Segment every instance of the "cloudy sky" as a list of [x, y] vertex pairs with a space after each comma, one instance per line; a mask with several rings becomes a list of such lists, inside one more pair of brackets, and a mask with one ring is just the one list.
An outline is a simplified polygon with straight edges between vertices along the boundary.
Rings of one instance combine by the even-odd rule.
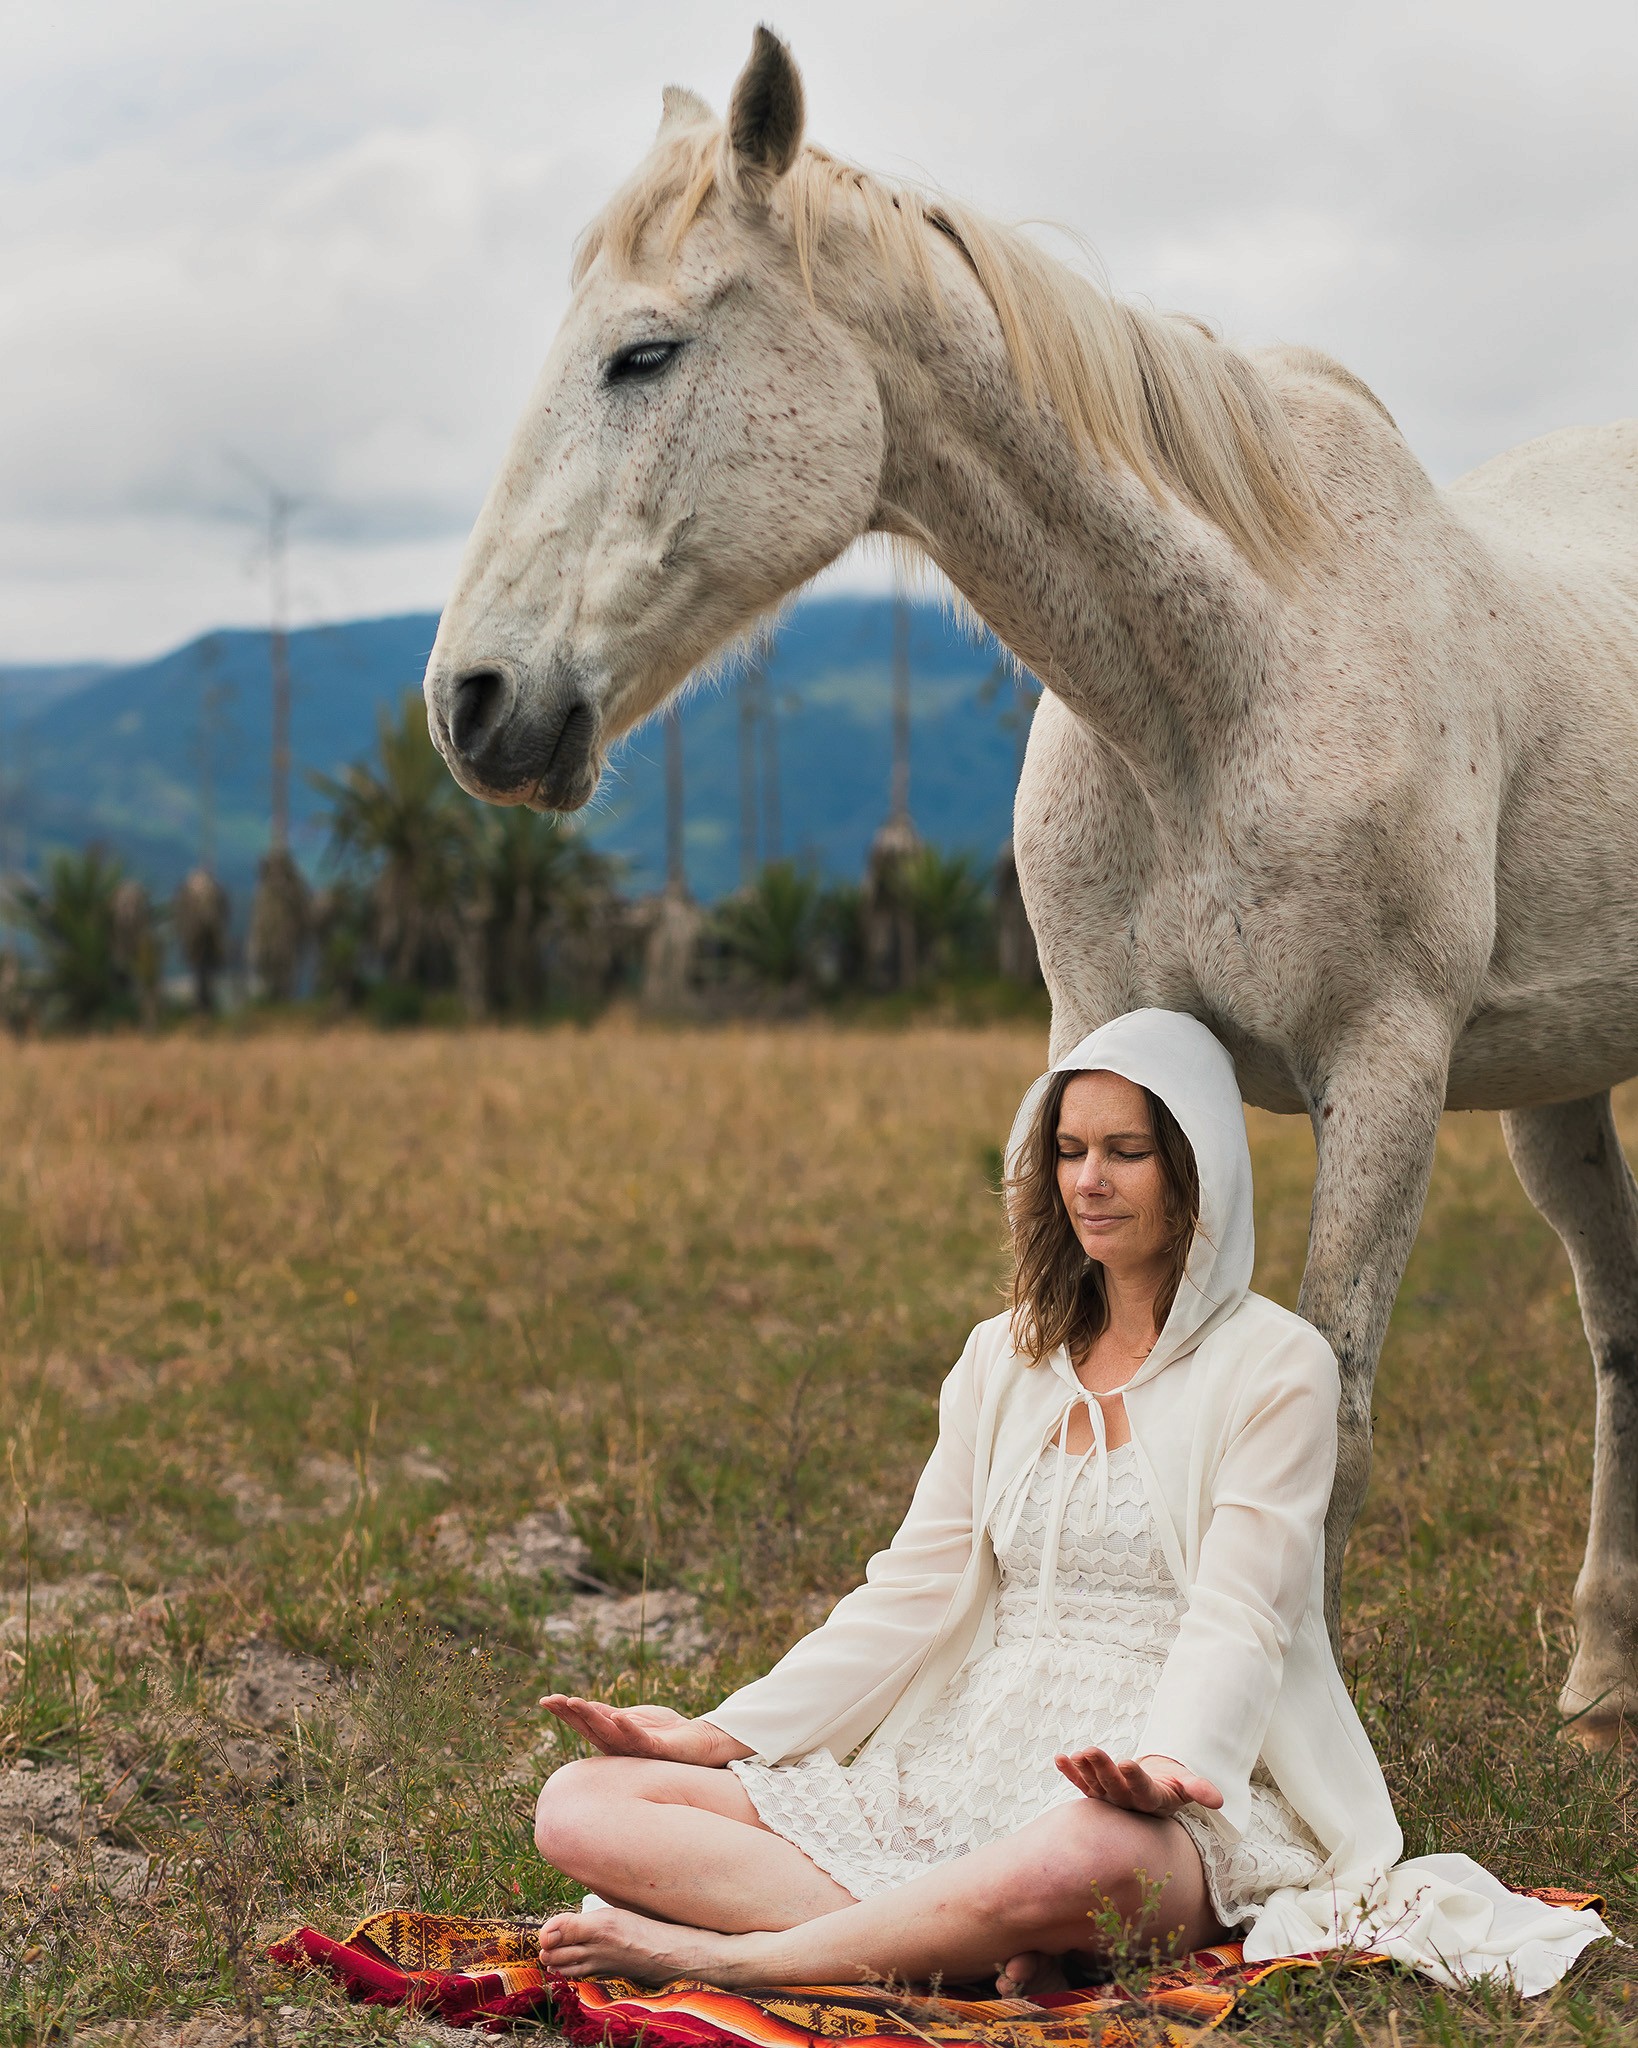
[[[646, 146], [669, 80], [723, 104], [758, 10], [737, 0], [288, 0], [261, 8], [212, 0], [60, 0], [4, 10], [0, 66], [0, 661], [143, 656], [210, 626], [264, 615], [257, 474], [294, 493], [293, 610], [303, 620], [439, 605], [462, 539], [562, 309], [574, 234]], [[862, 162], [939, 182], [1005, 218], [1052, 217], [1085, 234], [1119, 292], [1210, 316], [1237, 340], [1300, 339], [1329, 348], [1375, 385], [1437, 478], [1447, 479], [1512, 442], [1556, 427], [1638, 412], [1638, 12], [1629, 1], [1159, 0], [978, 5], [969, 0], [787, 0], [766, 10], [805, 68], [812, 133]]]

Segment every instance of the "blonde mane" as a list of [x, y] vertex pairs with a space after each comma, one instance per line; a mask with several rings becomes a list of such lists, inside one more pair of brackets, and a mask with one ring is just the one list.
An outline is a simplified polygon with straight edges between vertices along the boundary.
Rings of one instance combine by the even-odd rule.
[[[942, 195], [916, 192], [806, 145], [775, 190], [774, 212], [787, 231], [808, 293], [844, 201], [860, 212], [884, 282], [943, 303], [925, 229], [930, 224], [960, 247], [993, 308], [1025, 399], [1050, 407], [1084, 453], [1134, 474], [1160, 502], [1173, 495], [1218, 527], [1262, 576], [1283, 585], [1326, 519], [1289, 426], [1267, 382], [1252, 364], [1198, 319], [1152, 312], [1115, 300], [1023, 236]], [[598, 257], [631, 271], [652, 236], [669, 258], [727, 179], [721, 123], [690, 119], [667, 124], [645, 163], [582, 235], [573, 269], [576, 284]]]

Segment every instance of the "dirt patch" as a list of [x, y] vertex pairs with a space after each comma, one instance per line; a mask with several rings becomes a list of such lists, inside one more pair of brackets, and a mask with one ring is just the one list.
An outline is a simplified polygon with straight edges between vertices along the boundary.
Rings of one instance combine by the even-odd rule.
[[36, 1583], [30, 1588], [15, 1588], [0, 1596], [4, 1611], [0, 1619], [0, 1646], [20, 1647], [27, 1633], [38, 1639], [60, 1633], [89, 1616], [125, 1606], [124, 1586], [112, 1572], [92, 1571], [54, 1582]]
[[292, 1729], [298, 1715], [304, 1720], [336, 1712], [340, 1704], [340, 1684], [337, 1672], [321, 1659], [293, 1652], [277, 1643], [255, 1638], [241, 1647], [223, 1697], [222, 1710], [230, 1720], [268, 1733]]
[[[298, 1478], [302, 1484], [317, 1491], [321, 1497], [316, 1513], [323, 1516], [334, 1516], [350, 1508], [357, 1500], [360, 1488], [360, 1474], [354, 1463], [334, 1453], [316, 1453], [303, 1458], [298, 1468]], [[287, 1508], [286, 1515], [294, 1519]]]
[[510, 1530], [490, 1537], [474, 1567], [476, 1576], [491, 1583], [514, 1579], [552, 1579], [606, 1596], [614, 1591], [591, 1571], [591, 1551], [562, 1511], [532, 1513], [521, 1518]]
[[444, 1563], [490, 1585], [547, 1581], [573, 1591], [565, 1608], [539, 1623], [540, 1634], [546, 1641], [566, 1648], [590, 1639], [600, 1649], [622, 1649], [639, 1645], [672, 1663], [693, 1661], [713, 1646], [699, 1618], [699, 1602], [694, 1595], [676, 1589], [624, 1595], [591, 1571], [591, 1552], [562, 1509], [529, 1513], [507, 1529], [478, 1542], [454, 1510], [439, 1516], [431, 1523], [432, 1550]]
[[9, 1891], [56, 1882], [89, 1864], [99, 1884], [120, 1897], [136, 1897], [146, 1884], [149, 1860], [146, 1855], [101, 1839], [98, 1816], [82, 1804], [77, 1773], [69, 1764], [37, 1766], [25, 1760], [0, 1773], [0, 1888]]
[[125, 1580], [107, 1571], [94, 1571], [32, 1586], [31, 1594], [16, 1588], [0, 1594], [0, 1649], [19, 1656], [26, 1636], [38, 1646], [71, 1630], [117, 1649], [121, 1655], [134, 1659], [160, 1647], [172, 1604], [185, 1596], [175, 1589], [163, 1589], [136, 1600]]
[[[262, 2048], [267, 2036], [242, 2015], [204, 2013], [182, 2020], [155, 2018], [106, 2022], [76, 2031], [74, 2039], [85, 2048]], [[282, 2041], [287, 2031], [281, 2026], [275, 2030]]]
[[452, 1483], [449, 1470], [434, 1457], [427, 1446], [423, 1445], [400, 1456], [397, 1462], [397, 1469], [403, 1478], [417, 1484], [446, 1486]]
[[704, 1655], [713, 1645], [700, 1619], [698, 1599], [692, 1594], [671, 1589], [621, 1597], [587, 1594], [573, 1596], [565, 1611], [549, 1617], [539, 1625], [545, 1641], [570, 1645], [590, 1635], [600, 1649], [642, 1647], [645, 1652], [672, 1663], [690, 1662]]
[[[238, 2014], [202, 2013], [183, 2020], [161, 2018], [109, 2021], [76, 2030], [74, 2038], [81, 2048], [265, 2048], [267, 2033]], [[271, 2029], [281, 2048], [311, 2048], [312, 2043], [362, 2038], [365, 2029], [338, 2024], [331, 2029], [325, 2007], [281, 2007]], [[482, 2035], [450, 2027], [424, 2016], [403, 2029], [395, 2038], [406, 2048], [470, 2048]], [[539, 2029], [530, 2031], [529, 2040], [557, 2048], [565, 2037]]]
[[338, 1673], [322, 1659], [291, 1651], [279, 1643], [257, 1638], [240, 1647], [222, 1693], [219, 1712], [233, 1732], [214, 1728], [207, 1746], [214, 1773], [254, 1792], [269, 1789], [283, 1780], [289, 1759], [277, 1738], [294, 1729], [298, 1721], [347, 1722], [344, 1687]]
[[231, 1500], [240, 1523], [248, 1529], [277, 1526], [292, 1518], [288, 1505], [281, 1496], [252, 1475], [236, 1469], [220, 1474], [216, 1481], [219, 1490]]
[[609, 1597], [616, 1591], [592, 1572], [590, 1550], [562, 1509], [528, 1513], [508, 1529], [475, 1540], [459, 1513], [452, 1510], [435, 1517], [429, 1526], [433, 1552], [440, 1562], [492, 1585], [509, 1581], [551, 1581]]

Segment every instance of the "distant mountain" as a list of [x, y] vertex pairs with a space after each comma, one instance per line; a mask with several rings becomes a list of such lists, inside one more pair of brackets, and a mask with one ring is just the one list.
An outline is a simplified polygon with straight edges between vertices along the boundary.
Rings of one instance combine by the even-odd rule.
[[73, 664], [0, 666], [0, 735], [37, 715], [49, 705], [109, 673], [115, 665], [106, 663], [79, 663]]
[[[270, 740], [268, 643], [265, 632], [226, 630], [206, 635], [151, 663], [38, 683], [25, 746], [13, 731], [3, 744], [27, 782], [26, 814], [32, 850], [102, 839], [157, 891], [167, 893], [199, 856], [202, 766], [208, 753], [214, 796], [217, 862], [242, 907], [267, 835]], [[768, 665], [777, 722], [779, 848], [837, 877], [860, 874], [871, 835], [887, 810], [891, 752], [891, 600], [836, 596], [802, 602], [786, 617]], [[990, 860], [1009, 828], [1017, 743], [1005, 722], [1013, 692], [984, 690], [999, 658], [994, 643], [976, 641], [936, 605], [917, 604], [912, 610], [912, 816], [926, 839]], [[437, 627], [436, 615], [413, 615], [301, 630], [291, 636], [294, 847], [316, 873], [325, 855], [322, 809], [302, 770], [332, 772], [374, 749], [376, 714], [418, 685]], [[695, 893], [710, 901], [733, 888], [738, 878], [740, 819], [739, 691], [733, 676], [691, 692], [683, 707], [688, 871]], [[627, 860], [632, 888], [654, 888], [663, 876], [663, 741], [656, 723], [622, 742], [584, 827], [599, 846]], [[64, 677], [71, 671], [0, 670], [0, 677]], [[758, 747], [758, 804], [768, 783]]]
[[[229, 890], [243, 902], [267, 839], [271, 739], [268, 640], [264, 631], [230, 630], [210, 633], [151, 663], [114, 670], [49, 706], [33, 722], [29, 737], [28, 825], [35, 849], [101, 839], [155, 890], [167, 894], [200, 855], [202, 773], [208, 752], [218, 865]], [[301, 769], [332, 769], [371, 748], [376, 705], [394, 701], [421, 673], [437, 619], [417, 616], [303, 630], [292, 636], [292, 825], [298, 849], [312, 863], [322, 850], [322, 834], [312, 822], [317, 803]]]

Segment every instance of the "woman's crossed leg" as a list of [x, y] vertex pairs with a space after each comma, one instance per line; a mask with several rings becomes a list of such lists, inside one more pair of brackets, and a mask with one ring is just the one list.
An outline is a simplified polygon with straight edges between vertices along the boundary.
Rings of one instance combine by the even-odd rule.
[[601, 1755], [564, 1764], [547, 1781], [537, 1801], [535, 1839], [544, 1859], [606, 1900], [654, 1919], [739, 1933], [781, 1929], [853, 1904], [852, 1895], [824, 1874], [794, 1845], [764, 1827], [739, 1780], [725, 1769], [637, 1756]]
[[1012, 1835], [940, 1866], [891, 1891], [858, 1903], [792, 1845], [763, 1827], [742, 1787], [727, 1771], [612, 1755], [567, 1766], [548, 1782], [537, 1810], [537, 1841], [547, 1859], [612, 1902], [609, 1910], [555, 1915], [541, 1929], [542, 1960], [568, 1977], [618, 1973], [649, 1982], [693, 1974], [725, 1986], [894, 1980], [963, 1982], [1000, 1972], [1002, 1989], [1023, 1988], [1040, 1958], [1100, 1952], [1111, 1910], [1137, 1937], [1182, 1952], [1222, 1939], [1194, 1843], [1176, 1820], [1127, 1810], [1095, 1798], [1079, 1798], [1054, 1808]]

